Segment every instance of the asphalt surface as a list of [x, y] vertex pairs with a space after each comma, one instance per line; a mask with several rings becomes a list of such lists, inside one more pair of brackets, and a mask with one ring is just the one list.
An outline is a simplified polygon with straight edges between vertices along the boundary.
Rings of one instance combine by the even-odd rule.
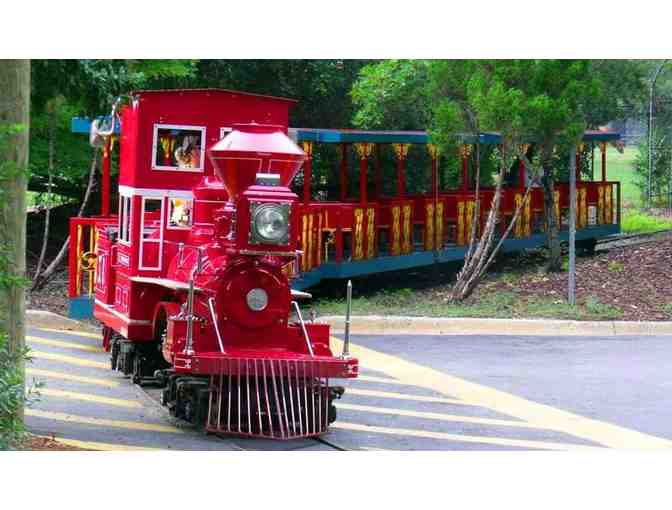
[[383, 335], [353, 336], [353, 353], [360, 358], [362, 378], [346, 381], [346, 396], [337, 403], [338, 419], [322, 442], [311, 440], [275, 441], [219, 437], [204, 434], [172, 418], [156, 401], [158, 392], [149, 388], [142, 389], [109, 368], [108, 355], [99, 348], [100, 340], [93, 333], [29, 329], [27, 342], [33, 350], [34, 360], [28, 367], [28, 380], [37, 379], [46, 383], [39, 400], [25, 414], [29, 430], [89, 449], [258, 450], [522, 450], [560, 450], [580, 448], [672, 448], [672, 337], [567, 337]]

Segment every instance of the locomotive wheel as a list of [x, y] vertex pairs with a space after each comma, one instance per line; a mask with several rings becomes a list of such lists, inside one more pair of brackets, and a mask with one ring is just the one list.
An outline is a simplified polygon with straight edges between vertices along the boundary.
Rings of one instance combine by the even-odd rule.
[[112, 341], [110, 352], [110, 360], [111, 370], [116, 371], [118, 362], [119, 352], [119, 342], [115, 337]]

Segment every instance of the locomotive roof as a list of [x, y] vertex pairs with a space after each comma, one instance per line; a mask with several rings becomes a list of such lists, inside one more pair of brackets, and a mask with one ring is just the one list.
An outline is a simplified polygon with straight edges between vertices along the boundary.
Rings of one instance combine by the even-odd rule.
[[179, 92], [180, 93], [191, 93], [214, 92], [226, 93], [236, 95], [240, 95], [249, 96], [282, 101], [293, 103], [298, 103], [298, 100], [284, 97], [254, 93], [222, 88], [191, 88], [189, 89], [143, 89], [131, 91], [131, 94], [146, 94], [169, 93]]
[[[383, 143], [399, 143], [426, 144], [430, 142], [429, 136], [426, 131], [393, 131], [342, 129], [290, 128], [290, 132], [294, 132], [298, 141], [312, 141], [322, 143], [355, 143], [360, 142]], [[620, 133], [613, 131], [589, 130], [584, 133], [583, 141], [589, 142], [594, 141], [615, 141], [621, 138]], [[499, 133], [493, 132], [482, 132], [479, 137], [481, 144], [500, 144], [501, 137]], [[475, 135], [463, 135], [463, 141], [467, 143], [475, 143]]]

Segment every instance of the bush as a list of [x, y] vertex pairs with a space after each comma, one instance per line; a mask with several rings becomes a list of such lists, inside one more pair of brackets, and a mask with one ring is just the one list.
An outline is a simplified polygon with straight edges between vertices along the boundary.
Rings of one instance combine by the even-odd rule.
[[0, 332], [0, 450], [10, 449], [20, 444], [25, 435], [24, 425], [19, 415], [19, 409], [30, 400], [33, 394], [32, 390], [26, 391], [21, 366], [22, 361], [28, 360], [28, 349], [20, 353], [15, 353], [10, 350], [7, 336], [4, 332]]

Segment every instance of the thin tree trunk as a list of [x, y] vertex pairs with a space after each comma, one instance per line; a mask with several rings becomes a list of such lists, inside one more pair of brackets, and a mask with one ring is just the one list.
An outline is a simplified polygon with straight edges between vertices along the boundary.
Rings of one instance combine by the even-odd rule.
[[513, 218], [494, 249], [492, 247], [496, 230], [498, 213], [500, 208], [505, 170], [509, 167], [505, 151], [502, 164], [500, 167], [495, 190], [487, 220], [477, 247], [469, 259], [465, 259], [465, 263], [451, 292], [451, 301], [462, 301], [471, 295], [498, 253], [504, 241], [507, 237], [518, 219], [531, 190], [531, 183], [527, 188], [520, 205], [516, 208]]
[[[25, 277], [26, 265], [25, 259], [26, 237], [26, 170], [28, 165], [30, 89], [30, 60], [5, 60], [0, 63], [0, 127], [10, 127], [20, 126], [24, 128], [10, 137], [8, 146], [0, 155], [0, 186], [3, 198], [0, 202], [0, 242], [1, 256], [6, 257], [8, 278], [12, 279]], [[25, 345], [25, 290], [21, 282], [7, 285], [0, 285], [0, 326], [7, 331], [10, 349], [16, 353], [23, 352]], [[18, 411], [19, 419], [23, 420], [23, 409], [22, 404]], [[23, 371], [23, 363], [19, 368]]]
[[546, 237], [546, 242], [549, 253], [548, 260], [546, 266], [546, 272], [557, 272], [561, 270], [562, 264], [560, 242], [558, 228], [558, 219], [556, 216], [554, 194], [554, 185], [550, 162], [552, 149], [547, 147], [542, 147], [542, 160], [543, 175], [542, 180]]
[[[45, 270], [35, 281], [31, 290], [39, 290], [44, 287], [53, 276], [65, 257], [69, 246], [70, 236], [68, 236], [64, 242], [58, 254]], [[93, 190], [95, 180], [95, 176], [98, 158], [98, 149], [94, 149], [89, 175], [87, 187], [77, 217], [83, 216], [85, 210]]]
[[50, 215], [52, 204], [52, 189], [53, 185], [55, 130], [55, 106], [52, 106], [49, 111], [48, 130], [48, 187], [46, 208], [42, 244], [40, 254], [33, 278], [33, 285], [35, 284], [41, 272], [44, 263], [49, 239], [50, 221]]

